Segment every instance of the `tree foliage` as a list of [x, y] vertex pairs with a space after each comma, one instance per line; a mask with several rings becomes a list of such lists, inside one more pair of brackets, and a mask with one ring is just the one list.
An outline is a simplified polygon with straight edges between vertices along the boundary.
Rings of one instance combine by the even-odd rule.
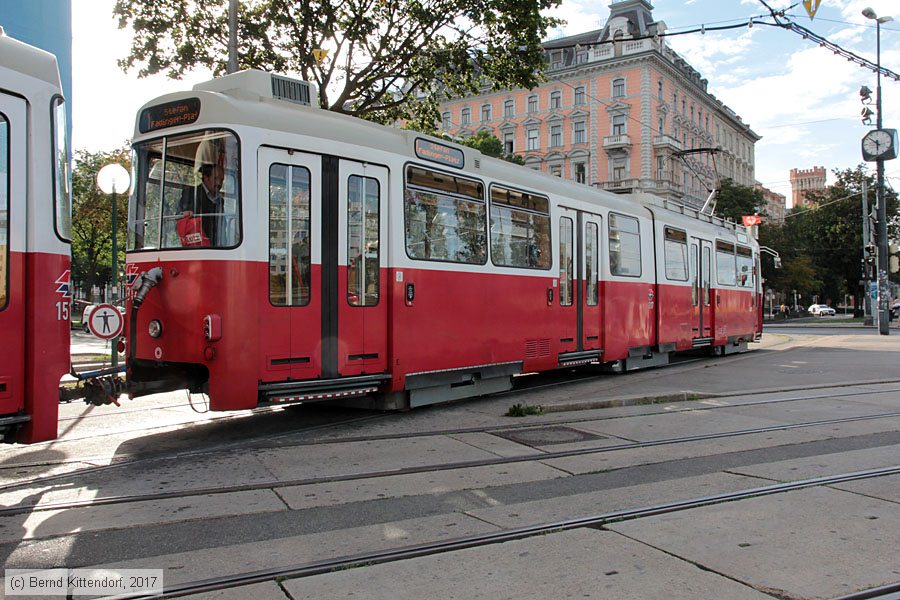
[[[401, 118], [426, 123], [436, 122], [439, 92], [455, 96], [477, 92], [484, 78], [500, 87], [532, 87], [540, 81], [542, 62], [541, 39], [558, 20], [540, 15], [542, 11], [559, 4], [560, 0], [242, 0], [238, 17], [238, 68], [253, 68], [282, 73], [294, 73], [318, 86], [321, 107], [387, 123]], [[176, 79], [198, 66], [223, 74], [227, 65], [228, 0], [117, 0], [114, 10], [121, 28], [129, 25], [135, 30], [129, 55], [118, 62], [123, 69], [138, 67], [140, 76], [163, 72]], [[318, 62], [313, 53], [316, 48], [329, 51], [326, 57]]]
[[[789, 294], [796, 289], [808, 305], [816, 295], [820, 303], [843, 301], [845, 294], [860, 297], [862, 292], [859, 282], [862, 277], [862, 263], [863, 253], [862, 224], [863, 214], [861, 198], [862, 182], [866, 181], [869, 206], [875, 206], [875, 179], [859, 167], [835, 172], [836, 183], [822, 193], [808, 193], [812, 205], [791, 210], [783, 225], [764, 223], [760, 230], [760, 243], [779, 251], [784, 268], [775, 270], [770, 257], [763, 256], [763, 271], [767, 280], [766, 287]], [[887, 215], [896, 215], [898, 203], [896, 192], [886, 189]], [[898, 224], [895, 218], [889, 222], [889, 239], [897, 239]]]
[[[97, 174], [102, 167], [111, 163], [118, 163], [130, 170], [130, 151], [127, 147], [112, 151], [92, 153], [83, 150], [76, 152], [73, 173], [72, 267], [74, 280], [83, 288], [90, 290], [94, 285], [102, 287], [111, 280], [112, 246], [112, 210], [111, 197], [100, 190], [96, 182]], [[128, 195], [118, 193], [116, 199], [118, 219], [117, 227], [118, 261], [120, 268], [124, 267]]]
[[761, 190], [736, 183], [731, 178], [726, 178], [721, 182], [716, 204], [716, 215], [740, 223], [743, 216], [760, 214], [764, 215], [765, 201]]
[[524, 158], [519, 155], [505, 152], [502, 141], [487, 130], [481, 130], [472, 136], [460, 139], [453, 139], [458, 143], [475, 149], [479, 151], [484, 155], [498, 158], [524, 166]]

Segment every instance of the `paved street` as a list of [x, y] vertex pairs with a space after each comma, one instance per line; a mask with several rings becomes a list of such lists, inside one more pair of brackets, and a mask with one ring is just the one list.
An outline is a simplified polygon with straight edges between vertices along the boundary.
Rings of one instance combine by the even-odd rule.
[[[582, 370], [520, 380], [512, 393], [396, 414], [367, 413], [314, 405], [242, 414], [197, 414], [181, 393], [124, 401], [122, 408], [63, 405], [59, 441], [27, 447], [0, 447], [0, 506], [0, 555], [9, 568], [105, 566], [165, 569], [166, 586], [419, 545], [490, 536], [515, 529], [772, 486], [776, 484], [895, 467], [900, 448], [900, 335], [880, 336], [871, 329], [844, 327], [772, 327], [750, 353], [720, 358], [697, 357], [669, 367], [617, 376]], [[219, 598], [565, 598], [829, 598], [900, 581], [900, 475], [893, 474], [800, 489], [586, 527], [556, 528], [554, 533], [399, 559], [305, 577], [263, 580], [251, 586], [201, 595]], [[513, 403], [545, 407], [544, 415], [515, 419], [504, 415]]]

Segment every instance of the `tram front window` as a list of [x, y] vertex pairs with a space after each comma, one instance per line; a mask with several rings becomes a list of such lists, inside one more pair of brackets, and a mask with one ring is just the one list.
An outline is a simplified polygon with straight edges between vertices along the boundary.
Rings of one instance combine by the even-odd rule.
[[239, 180], [239, 149], [236, 137], [228, 131], [207, 130], [134, 144], [134, 159], [136, 183], [129, 207], [128, 249], [132, 251], [158, 249], [189, 248], [229, 248], [237, 246], [241, 240]]

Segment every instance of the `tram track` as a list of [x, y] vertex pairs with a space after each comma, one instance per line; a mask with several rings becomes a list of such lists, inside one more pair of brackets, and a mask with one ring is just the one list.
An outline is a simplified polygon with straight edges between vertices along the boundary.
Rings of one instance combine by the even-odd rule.
[[662, 446], [723, 439], [765, 433], [784, 431], [813, 427], [900, 417], [900, 411], [886, 413], [830, 419], [670, 438], [640, 442], [629, 442], [615, 445], [597, 446], [551, 452], [452, 462], [384, 470], [279, 481], [271, 481], [223, 486], [117, 496], [105, 496], [84, 500], [23, 505], [16, 505], [0, 509], [0, 517], [49, 511], [54, 511], [126, 504], [155, 500], [175, 499], [270, 489], [275, 489], [337, 482], [365, 480], [389, 477], [529, 462], [534, 462], [612, 452], [651, 448]]
[[[327, 439], [302, 440], [282, 445], [269, 445], [281, 439], [312, 433], [348, 425], [355, 425], [389, 418], [395, 413], [384, 413], [353, 418], [259, 437], [252, 440], [242, 439], [200, 449], [189, 450], [166, 455], [117, 460], [109, 464], [93, 466], [75, 471], [42, 476], [0, 484], [0, 492], [7, 492], [18, 488], [49, 483], [77, 476], [82, 477], [105, 471], [138, 465], [200, 457], [237, 448], [246, 449], [276, 448], [281, 449], [317, 445], [380, 441], [438, 436], [447, 436], [477, 433], [490, 433], [603, 421], [695, 411], [703, 412], [724, 409], [767, 405], [818, 399], [831, 399], [867, 395], [870, 391], [854, 391], [828, 394], [803, 395], [777, 399], [718, 405], [698, 405], [694, 403], [682, 407], [625, 415], [591, 416], [511, 423], [464, 428], [451, 428], [389, 434], [356, 436]], [[719, 399], [769, 393], [776, 393], [771, 391], [699, 396], [697, 401]], [[3, 468], [14, 469], [37, 466], [60, 465], [85, 462], [86, 458], [77, 460], [35, 464], [18, 464]], [[859, 385], [898, 383], [898, 380], [873, 382], [855, 382], [840, 386], [828, 385], [817, 388], [808, 386], [803, 389], [829, 389]], [[877, 393], [900, 392], [900, 387], [881, 390]]]
[[[895, 466], [851, 472], [774, 484], [719, 494], [636, 508], [615, 511], [480, 534], [368, 552], [287, 566], [228, 575], [167, 586], [162, 593], [149, 595], [139, 593], [111, 596], [106, 600], [117, 600], [153, 598], [172, 598], [236, 588], [258, 583], [298, 579], [338, 571], [407, 560], [497, 544], [583, 528], [601, 529], [612, 524], [766, 496], [771, 496], [801, 490], [900, 474], [900, 464]], [[843, 596], [841, 600], [862, 600], [872, 598], [887, 598], [900, 588], [897, 584]]]

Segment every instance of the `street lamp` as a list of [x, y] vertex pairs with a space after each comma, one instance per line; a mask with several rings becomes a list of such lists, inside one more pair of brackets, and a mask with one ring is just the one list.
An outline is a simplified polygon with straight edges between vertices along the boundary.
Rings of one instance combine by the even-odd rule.
[[[97, 183], [102, 193], [111, 194], [112, 234], [112, 284], [114, 305], [118, 299], [118, 264], [117, 255], [118, 251], [117, 244], [117, 204], [116, 197], [117, 193], [127, 193], [130, 187], [130, 176], [127, 170], [119, 164], [112, 163], [101, 168], [97, 175]], [[118, 366], [118, 338], [113, 338], [111, 342], [111, 363], [113, 367]]]
[[[885, 154], [881, 153], [876, 157], [877, 173], [877, 180], [876, 199], [877, 207], [878, 285], [878, 311], [879, 333], [883, 335], [889, 335], [889, 284], [887, 280], [888, 259], [887, 218], [886, 204], [884, 196], [884, 166]], [[882, 105], [881, 82], [880, 49], [880, 25], [893, 20], [890, 16], [878, 17], [872, 8], [868, 7], [861, 12], [863, 16], [876, 22], [876, 61], [877, 65], [876, 108], [876, 131], [882, 130]], [[889, 148], [891, 152], [896, 153], [896, 148]]]

